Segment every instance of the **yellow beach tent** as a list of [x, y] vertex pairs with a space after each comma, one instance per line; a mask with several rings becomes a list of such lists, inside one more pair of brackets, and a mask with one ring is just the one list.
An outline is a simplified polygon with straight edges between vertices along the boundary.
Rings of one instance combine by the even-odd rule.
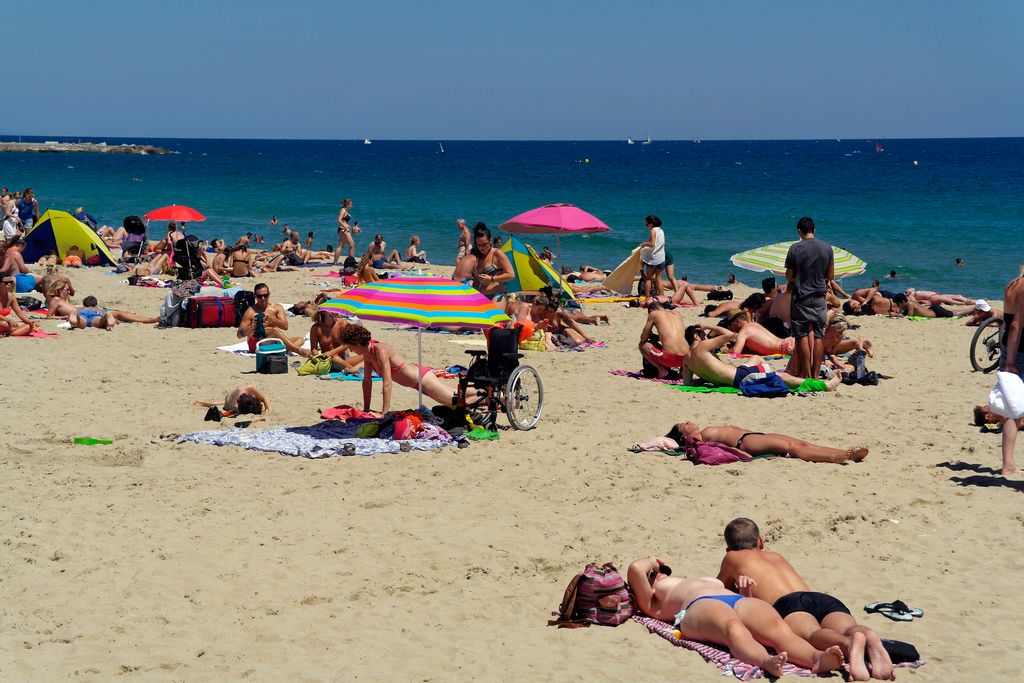
[[86, 263], [98, 255], [101, 265], [114, 265], [114, 259], [104, 242], [93, 230], [67, 212], [49, 209], [25, 236], [26, 246], [23, 256], [26, 262], [33, 262], [44, 256], [47, 251], [54, 250], [61, 259], [66, 258], [68, 249], [76, 247], [84, 252]]
[[501, 248], [508, 257], [515, 273], [515, 278], [506, 284], [506, 288], [509, 292], [536, 291], [545, 286], [560, 288], [575, 302], [576, 298], [571, 287], [562, 278], [551, 265], [539, 258], [537, 254], [531, 246], [510, 235]]

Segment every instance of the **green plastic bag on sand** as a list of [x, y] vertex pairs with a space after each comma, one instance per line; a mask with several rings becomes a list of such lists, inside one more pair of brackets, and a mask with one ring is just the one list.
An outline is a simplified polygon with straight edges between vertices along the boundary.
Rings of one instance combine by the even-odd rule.
[[481, 441], [490, 441], [499, 440], [500, 436], [498, 432], [485, 429], [485, 428], [477, 426], [472, 430], [465, 433], [466, 437], [472, 440]]
[[812, 378], [807, 378], [803, 382], [795, 391], [800, 392], [828, 392], [828, 386], [823, 380]]

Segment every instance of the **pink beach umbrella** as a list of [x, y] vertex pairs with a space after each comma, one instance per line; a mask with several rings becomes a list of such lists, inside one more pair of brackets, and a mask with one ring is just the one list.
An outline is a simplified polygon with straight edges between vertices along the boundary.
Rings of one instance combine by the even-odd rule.
[[560, 235], [565, 234], [589, 234], [609, 231], [611, 228], [598, 218], [570, 204], [559, 203], [547, 205], [525, 212], [501, 224], [500, 228], [510, 233], [529, 234], [554, 234], [556, 238], [556, 253], [560, 248]]

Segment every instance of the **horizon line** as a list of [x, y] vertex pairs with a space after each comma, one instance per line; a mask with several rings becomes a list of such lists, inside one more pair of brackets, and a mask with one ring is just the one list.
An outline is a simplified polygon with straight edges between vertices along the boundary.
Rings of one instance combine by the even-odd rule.
[[[18, 142], [2, 138], [11, 137], [53, 138], [67, 142], [71, 139], [95, 139], [114, 138], [120, 140], [134, 139], [151, 140], [206, 140], [229, 141], [284, 141], [307, 142], [351, 142], [360, 143], [367, 139], [373, 142], [428, 142], [432, 143], [457, 142], [617, 142], [628, 144], [624, 138], [602, 138], [580, 139], [555, 138], [353, 138], [229, 137], [173, 136], [169, 137], [148, 135], [131, 136], [111, 135], [90, 135], [11, 133], [0, 133], [0, 142]], [[899, 140], [1002, 140], [1023, 139], [1024, 135], [931, 136], [925, 137], [850, 136], [834, 135], [821, 137], [795, 138], [782, 137], [778, 138], [652, 138], [650, 142], [688, 142], [692, 143], [715, 142], [803, 142], [834, 141], [837, 136], [840, 142], [850, 141]], [[643, 145], [642, 138], [635, 138], [636, 143]]]

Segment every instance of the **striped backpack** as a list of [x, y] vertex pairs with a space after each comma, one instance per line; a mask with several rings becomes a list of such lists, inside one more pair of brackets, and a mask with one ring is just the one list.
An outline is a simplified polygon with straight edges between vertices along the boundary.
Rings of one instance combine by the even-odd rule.
[[634, 611], [633, 598], [623, 578], [611, 563], [607, 563], [602, 566], [588, 564], [582, 573], [575, 576], [566, 588], [559, 610], [551, 614], [557, 618], [548, 622], [549, 626], [553, 625], [562, 628], [574, 628], [587, 627], [591, 624], [614, 626], [618, 625], [630, 618]]

